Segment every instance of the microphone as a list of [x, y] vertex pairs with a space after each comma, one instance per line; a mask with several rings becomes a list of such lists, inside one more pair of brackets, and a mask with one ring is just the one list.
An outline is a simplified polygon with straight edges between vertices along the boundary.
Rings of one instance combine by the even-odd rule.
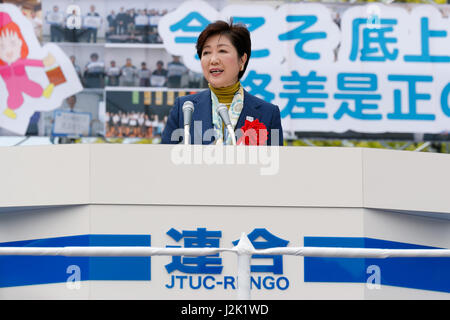
[[229, 117], [228, 109], [225, 104], [219, 104], [217, 111], [219, 114], [219, 115], [226, 126], [228, 131], [231, 136], [233, 145], [236, 145], [236, 139], [234, 131], [231, 124], [231, 121]]
[[190, 124], [192, 120], [192, 116], [194, 109], [194, 105], [192, 101], [187, 101], [183, 104], [182, 108], [184, 120], [184, 144], [187, 145], [190, 143]]

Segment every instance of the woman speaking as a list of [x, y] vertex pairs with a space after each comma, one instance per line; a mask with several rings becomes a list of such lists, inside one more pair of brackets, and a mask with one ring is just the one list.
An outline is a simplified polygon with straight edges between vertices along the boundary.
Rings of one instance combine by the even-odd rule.
[[257, 145], [283, 145], [283, 134], [281, 125], [280, 112], [278, 107], [254, 96], [245, 91], [239, 81], [245, 72], [251, 55], [251, 43], [250, 34], [245, 26], [221, 21], [217, 21], [208, 25], [199, 36], [196, 45], [197, 53], [200, 58], [203, 74], [208, 83], [209, 89], [196, 94], [177, 98], [168, 118], [162, 137], [162, 144], [175, 144], [183, 141], [183, 129], [185, 125], [184, 120], [183, 106], [193, 109], [188, 141], [192, 144], [219, 144], [230, 145], [234, 144]]

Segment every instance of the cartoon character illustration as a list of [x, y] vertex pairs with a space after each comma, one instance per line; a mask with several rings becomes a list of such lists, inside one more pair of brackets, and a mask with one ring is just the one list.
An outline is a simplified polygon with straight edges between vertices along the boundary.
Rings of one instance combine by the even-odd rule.
[[0, 12], [0, 77], [4, 81], [8, 94], [7, 103], [7, 107], [3, 113], [9, 118], [14, 119], [17, 117], [15, 110], [21, 107], [24, 101], [23, 93], [31, 97], [36, 98], [43, 96], [47, 98], [51, 96], [55, 84], [51, 82], [44, 90], [39, 84], [29, 79], [25, 67], [34, 67], [47, 68], [51, 66], [55, 63], [55, 59], [50, 53], [43, 60], [31, 59], [27, 59], [29, 53], [29, 49], [26, 43], [18, 25], [13, 21], [8, 13], [4, 12]]
[[57, 44], [49, 43], [41, 45], [30, 21], [16, 4], [0, 3], [0, 128], [18, 135], [25, 135], [30, 124], [30, 120], [35, 112], [46, 112], [60, 107], [65, 98], [84, 90], [73, 64], [67, 55]]

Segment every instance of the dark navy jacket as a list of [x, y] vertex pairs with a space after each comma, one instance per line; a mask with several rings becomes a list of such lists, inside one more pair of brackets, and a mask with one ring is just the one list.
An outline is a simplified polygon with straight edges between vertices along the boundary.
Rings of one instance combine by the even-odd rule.
[[[173, 107], [170, 112], [165, 128], [162, 134], [162, 144], [176, 144], [182, 141], [184, 133], [184, 119], [182, 109], [184, 102], [188, 101], [192, 101], [194, 105], [194, 111], [190, 128], [191, 144], [211, 144], [215, 139], [214, 135], [209, 134], [205, 135], [205, 131], [213, 128], [212, 117], [212, 111], [211, 92], [209, 89], [198, 93], [177, 98]], [[236, 125], [235, 131], [238, 139], [239, 129], [244, 126], [247, 117], [257, 119], [265, 125], [268, 131], [268, 136], [267, 145], [283, 145], [283, 133], [281, 125], [280, 111], [278, 107], [254, 96], [244, 90], [244, 106]], [[272, 129], [278, 129], [278, 135], [274, 135], [274, 141], [271, 140], [272, 136]]]

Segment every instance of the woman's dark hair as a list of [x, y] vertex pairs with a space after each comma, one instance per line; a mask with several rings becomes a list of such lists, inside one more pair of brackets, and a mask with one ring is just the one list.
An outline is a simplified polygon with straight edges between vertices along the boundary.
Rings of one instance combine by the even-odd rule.
[[239, 58], [240, 58], [245, 54], [247, 54], [247, 59], [244, 65], [244, 69], [238, 73], [238, 80], [242, 77], [246, 70], [251, 54], [251, 44], [250, 33], [246, 27], [242, 24], [233, 24], [233, 20], [231, 18], [229, 23], [225, 21], [219, 20], [210, 24], [202, 31], [197, 40], [196, 48], [198, 56], [201, 59], [203, 48], [207, 39], [217, 34], [223, 35], [227, 36], [237, 51]]

